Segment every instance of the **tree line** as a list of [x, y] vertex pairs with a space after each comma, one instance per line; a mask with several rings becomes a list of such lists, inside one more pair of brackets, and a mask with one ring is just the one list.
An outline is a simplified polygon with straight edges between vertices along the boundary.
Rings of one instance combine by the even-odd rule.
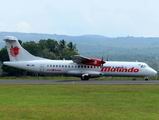
[[[24, 43], [20, 40], [18, 40], [22, 47], [28, 51], [30, 53], [36, 56], [42, 57], [45, 58], [57, 60], [61, 59], [65, 59], [69, 60], [72, 58], [69, 56], [73, 55], [77, 55], [79, 54], [77, 49], [76, 48], [76, 44], [74, 44], [71, 42], [68, 43], [63, 39], [59, 41], [53, 40], [55, 39], [42, 39], [37, 43], [33, 41], [25, 42]], [[0, 51], [0, 62], [2, 71], [1, 76], [16, 76], [27, 75], [31, 75], [35, 74], [24, 70], [23, 70], [11, 67], [3, 65], [2, 63], [5, 61], [9, 61], [9, 58], [6, 47], [3, 47]]]

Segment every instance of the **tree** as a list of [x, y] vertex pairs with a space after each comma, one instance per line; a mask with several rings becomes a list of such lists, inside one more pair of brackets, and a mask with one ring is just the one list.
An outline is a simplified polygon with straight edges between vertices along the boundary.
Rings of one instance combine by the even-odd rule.
[[59, 45], [59, 50], [62, 51], [67, 50], [66, 43], [66, 41], [64, 40], [60, 40]]
[[27, 71], [23, 70], [16, 68], [4, 65], [2, 65], [2, 69], [3, 71], [2, 76], [21, 76]]
[[25, 49], [30, 53], [36, 56], [38, 56], [39, 51], [38, 46], [38, 44], [33, 41], [28, 42], [22, 44], [22, 45], [24, 48]]
[[41, 39], [38, 44], [38, 49], [41, 50], [45, 49], [47, 47], [47, 43], [45, 39]]
[[46, 48], [42, 50], [41, 51], [41, 56], [39, 57], [42, 57], [50, 59], [56, 59], [56, 55], [47, 48]]
[[[1, 55], [0, 60], [1, 62], [5, 61], [9, 61], [9, 58], [6, 47], [3, 47], [0, 51], [0, 57]], [[3, 57], [2, 58], [2, 56], [3, 56]]]
[[46, 40], [46, 47], [52, 52], [56, 52], [55, 48], [58, 44], [58, 42], [53, 39], [48, 38], [50, 39]]
[[77, 51], [76, 46], [76, 44], [74, 44], [71, 42], [67, 44], [68, 50], [71, 51]]
[[73, 55], [77, 55], [79, 54], [75, 51], [62, 51], [62, 56], [61, 54], [60, 59], [64, 59], [71, 60], [72, 59], [71, 56]]

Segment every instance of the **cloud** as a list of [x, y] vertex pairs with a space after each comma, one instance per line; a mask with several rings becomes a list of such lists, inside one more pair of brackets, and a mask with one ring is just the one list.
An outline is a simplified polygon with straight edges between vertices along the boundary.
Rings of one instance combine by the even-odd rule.
[[159, 11], [159, 6], [158, 8], [159, 1], [155, 0], [119, 0], [87, 0], [44, 0], [46, 1], [40, 0], [16, 0], [10, 4], [12, 0], [7, 0], [0, 4], [0, 16], [2, 16], [0, 22], [0, 31], [34, 32], [39, 33], [47, 33], [51, 34], [54, 33], [58, 34], [75, 35], [94, 34], [98, 34], [110, 37], [127, 36], [127, 35], [134, 36], [145, 36], [150, 35], [155, 36], [159, 36], [159, 14], [157, 14]]
[[26, 22], [19, 22], [19, 23], [15, 25], [16, 32], [17, 31], [25, 32], [29, 33], [31, 29], [30, 25]]

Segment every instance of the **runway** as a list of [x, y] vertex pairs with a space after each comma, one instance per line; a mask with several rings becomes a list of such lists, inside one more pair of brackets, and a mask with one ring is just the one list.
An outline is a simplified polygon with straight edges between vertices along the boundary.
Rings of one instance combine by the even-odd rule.
[[157, 85], [159, 84], [159, 80], [155, 80], [143, 81], [145, 80], [141, 81], [137, 81], [125, 80], [120, 81], [116, 80], [107, 81], [109, 80], [91, 80], [87, 81], [75, 80], [0, 80], [0, 84], [95, 84], [99, 85], [97, 84], [102, 85]]

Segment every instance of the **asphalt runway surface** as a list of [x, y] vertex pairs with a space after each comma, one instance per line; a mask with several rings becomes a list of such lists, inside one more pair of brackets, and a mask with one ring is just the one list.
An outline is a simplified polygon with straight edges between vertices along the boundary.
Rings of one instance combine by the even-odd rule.
[[154, 80], [144, 81], [146, 80], [140, 81], [124, 80], [119, 81], [117, 80], [110, 80], [112, 81], [104, 80], [91, 80], [87, 81], [75, 80], [0, 80], [0, 84], [94, 84], [105, 85], [103, 84], [108, 85], [156, 85], [156, 84], [158, 85], [159, 84], [159, 80]]

